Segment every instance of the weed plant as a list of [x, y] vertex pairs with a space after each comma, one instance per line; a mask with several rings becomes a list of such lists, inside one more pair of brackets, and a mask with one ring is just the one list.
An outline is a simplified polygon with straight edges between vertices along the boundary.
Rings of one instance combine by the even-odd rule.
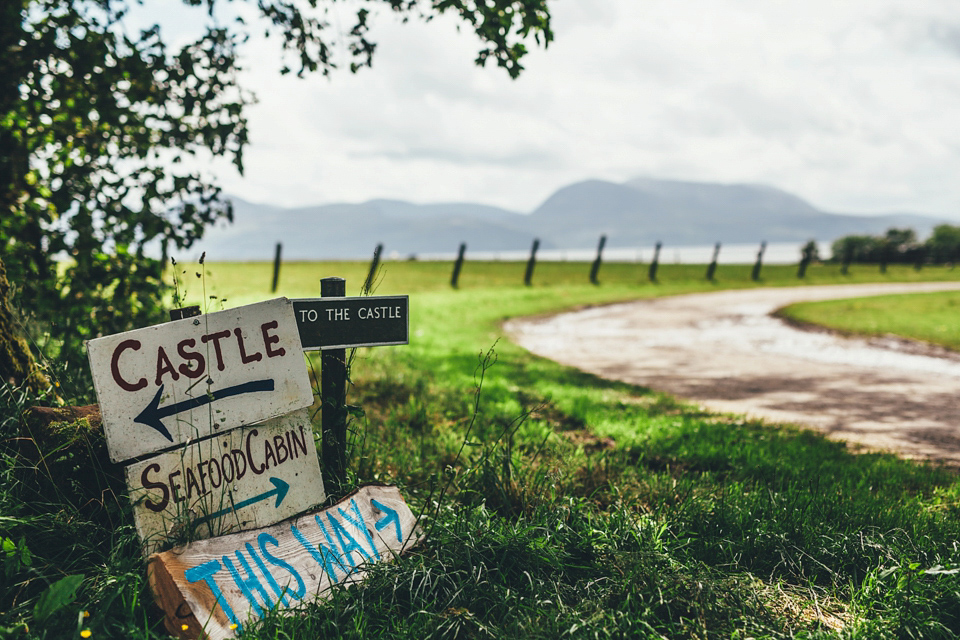
[[[398, 484], [429, 537], [403, 558], [375, 566], [363, 583], [334, 590], [329, 600], [311, 604], [295, 615], [271, 615], [245, 632], [249, 638], [954, 638], [960, 633], [960, 484], [954, 470], [877, 453], [856, 453], [811, 431], [713, 414], [648, 389], [607, 381], [532, 356], [501, 338], [504, 318], [628, 298], [750, 285], [749, 269], [718, 268], [716, 283], [703, 280], [703, 266], [662, 265], [659, 285], [646, 283], [637, 265], [603, 265], [600, 288], [585, 283], [587, 265], [538, 265], [534, 288], [520, 285], [524, 265], [466, 263], [459, 292], [448, 290], [449, 265], [386, 263], [379, 293], [411, 293], [411, 345], [358, 351], [352, 366], [350, 482], [382, 481]], [[6, 386], [0, 395], [1, 539], [4, 582], [0, 591], [0, 637], [74, 638], [87, 629], [93, 637], [164, 637], [150, 598], [126, 497], [110, 490], [110, 469], [88, 471], [96, 439], [31, 459], [21, 413], [36, 400]], [[238, 305], [268, 297], [269, 265], [209, 265], [212, 292]], [[279, 295], [311, 297], [321, 276], [344, 275], [352, 287], [362, 283], [365, 264], [323, 267], [284, 265]], [[882, 279], [879, 274], [840, 276], [836, 266], [812, 266], [807, 281], [821, 283]], [[891, 269], [883, 279], [954, 278], [947, 270]], [[795, 268], [764, 268], [767, 285], [795, 284]]]

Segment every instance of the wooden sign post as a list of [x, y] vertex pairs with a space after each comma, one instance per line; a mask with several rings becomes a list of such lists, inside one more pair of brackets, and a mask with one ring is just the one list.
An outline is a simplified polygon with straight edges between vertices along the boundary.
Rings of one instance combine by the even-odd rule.
[[346, 284], [343, 278], [325, 278], [321, 280], [321, 298], [295, 299], [293, 303], [301, 344], [304, 350], [323, 350], [321, 367], [323, 407], [322, 426], [323, 471], [324, 481], [334, 496], [346, 480], [346, 348], [409, 344], [409, 296], [375, 296], [345, 297]]
[[416, 524], [417, 520], [403, 500], [396, 487], [366, 486], [329, 508], [263, 529], [204, 540], [182, 548], [152, 556], [149, 561], [148, 576], [160, 606], [165, 611], [168, 630], [180, 638], [197, 638], [202, 632], [212, 640], [235, 637], [248, 623], [274, 608], [293, 608], [312, 598], [327, 596], [334, 586], [361, 580], [369, 564], [390, 559], [419, 541], [422, 534]]

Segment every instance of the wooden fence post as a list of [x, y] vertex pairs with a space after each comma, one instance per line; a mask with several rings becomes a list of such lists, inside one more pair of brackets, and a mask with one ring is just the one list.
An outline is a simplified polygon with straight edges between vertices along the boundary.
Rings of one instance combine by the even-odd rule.
[[536, 254], [538, 250], [540, 241], [538, 239], [534, 239], [531, 249], [531, 253], [527, 263], [524, 278], [524, 284], [527, 286], [531, 286], [532, 282], [532, 278], [536, 262]]
[[762, 241], [757, 255], [756, 261], [753, 267], [751, 275], [751, 279], [754, 281], [758, 281], [760, 277], [760, 271], [761, 273], [763, 255], [765, 251], [766, 247], [766, 241]]
[[592, 264], [589, 278], [591, 283], [595, 285], [599, 284], [597, 277], [602, 261], [602, 254], [606, 241], [606, 235], [601, 235], [599, 241], [596, 257]]
[[458, 288], [458, 283], [460, 274], [464, 260], [464, 258], [466, 247], [466, 243], [461, 243], [459, 247], [458, 256], [454, 264], [451, 280], [451, 286], [454, 288]]
[[368, 273], [361, 291], [364, 295], [370, 293], [374, 285], [374, 281], [379, 264], [383, 247], [383, 243], [378, 243], [375, 249]]
[[715, 273], [717, 266], [718, 258], [721, 247], [721, 243], [717, 242], [715, 245], [712, 259], [710, 263], [707, 268], [706, 275], [706, 280], [713, 282]]
[[[321, 359], [322, 448], [322, 472], [327, 495], [339, 496], [342, 489], [346, 484], [346, 447], [347, 441], [346, 418], [346, 388], [347, 374], [345, 349], [322, 350]], [[346, 292], [345, 279], [337, 277], [321, 278], [321, 297], [344, 297]]]
[[278, 242], [276, 245], [274, 263], [273, 269], [272, 288], [271, 290], [273, 294], [277, 291], [281, 260], [281, 256], [282, 244]]
[[658, 241], [655, 245], [654, 254], [649, 267], [648, 276], [649, 281], [655, 283], [657, 282], [657, 275], [660, 251], [662, 246], [662, 243]]

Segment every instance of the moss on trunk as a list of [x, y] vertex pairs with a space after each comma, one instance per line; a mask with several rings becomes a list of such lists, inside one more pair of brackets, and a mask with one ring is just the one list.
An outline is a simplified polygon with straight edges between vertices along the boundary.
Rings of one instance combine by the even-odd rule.
[[51, 385], [38, 367], [20, 330], [9, 303], [10, 285], [2, 259], [0, 259], [0, 381], [19, 386], [24, 384], [32, 391], [38, 394], [49, 390]]

